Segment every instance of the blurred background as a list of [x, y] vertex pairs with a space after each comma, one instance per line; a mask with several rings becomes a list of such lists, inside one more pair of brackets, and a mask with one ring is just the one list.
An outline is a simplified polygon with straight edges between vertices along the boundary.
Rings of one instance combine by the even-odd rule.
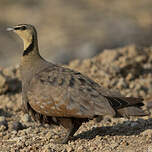
[[15, 65], [19, 63], [19, 58], [22, 54], [23, 47], [22, 42], [15, 34], [5, 31], [6, 27], [9, 26], [24, 23], [29, 24], [33, 24], [37, 29], [39, 42], [40, 54], [45, 58], [54, 62], [62, 63], [66, 64], [71, 60], [78, 58], [80, 59], [87, 58], [94, 56], [100, 52], [105, 49], [111, 49], [119, 47], [130, 44], [135, 44], [139, 46], [139, 47], [151, 45], [152, 43], [152, 0], [148, 0], [136, 1], [128, 0], [124, 1], [120, 0], [76, 0], [45, 0], [41, 1], [35, 0], [1, 0], [0, 3], [0, 67], [6, 67]]

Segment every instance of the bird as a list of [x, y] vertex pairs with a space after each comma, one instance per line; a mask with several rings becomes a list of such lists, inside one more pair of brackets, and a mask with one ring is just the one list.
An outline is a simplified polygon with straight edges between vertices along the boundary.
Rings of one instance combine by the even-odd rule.
[[142, 98], [134, 97], [126, 97], [112, 91], [100, 85], [87, 76], [79, 72], [69, 68], [63, 67], [63, 66], [46, 61], [40, 54], [38, 44], [37, 33], [36, 29], [33, 25], [29, 24], [21, 24], [13, 26], [7, 28], [7, 31], [13, 31], [23, 40], [24, 48], [20, 63], [20, 72], [22, 84], [22, 106], [23, 111], [31, 115], [34, 120], [43, 124], [47, 123], [50, 125], [60, 125], [64, 127], [67, 131], [66, 136], [62, 139], [57, 140], [57, 144], [58, 143], [66, 144], [71, 139], [82, 124], [83, 123], [95, 118], [101, 118], [104, 116], [118, 117], [141, 116], [145, 116], [146, 114], [142, 107], [144, 104]]

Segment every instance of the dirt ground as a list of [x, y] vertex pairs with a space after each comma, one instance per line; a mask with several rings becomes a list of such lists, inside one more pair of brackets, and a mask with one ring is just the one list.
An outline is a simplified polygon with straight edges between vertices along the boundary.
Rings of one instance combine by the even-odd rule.
[[[2, 68], [0, 70], [0, 152], [17, 152], [19, 151], [24, 152], [28, 151], [33, 152], [84, 152], [152, 152], [152, 117], [148, 116], [141, 118], [130, 118], [129, 120], [125, 118], [118, 119], [110, 118], [106, 118], [98, 124], [95, 120], [91, 120], [87, 123], [84, 123], [74, 136], [74, 138], [65, 145], [52, 143], [56, 139], [65, 136], [65, 130], [61, 127], [51, 126], [38, 124], [32, 121], [29, 115], [22, 112], [20, 104], [21, 98], [21, 84], [18, 67]], [[119, 90], [123, 94], [127, 96], [142, 96], [145, 100], [145, 109], [150, 112], [152, 111], [152, 47], [144, 48], [139, 48], [134, 45], [131, 45], [113, 50], [105, 50], [104, 52], [93, 58], [84, 60], [83, 61], [75, 60], [70, 63], [68, 67], [79, 71], [87, 75], [94, 80], [105, 87]]]

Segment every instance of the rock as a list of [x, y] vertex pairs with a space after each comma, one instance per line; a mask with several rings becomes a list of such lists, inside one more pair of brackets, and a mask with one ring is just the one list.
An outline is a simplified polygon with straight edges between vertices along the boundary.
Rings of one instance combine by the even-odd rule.
[[7, 130], [6, 126], [2, 125], [0, 125], [0, 132], [5, 132], [3, 131]]
[[56, 152], [56, 150], [51, 148], [49, 147], [51, 146], [46, 146], [43, 151], [46, 152]]
[[[113, 62], [119, 58], [120, 54], [117, 52], [113, 50], [105, 50], [103, 51], [105, 52], [101, 53], [100, 58], [102, 58], [102, 63], [107, 63], [105, 64]], [[110, 53], [109, 54], [109, 52], [110, 52]]]
[[140, 133], [144, 136], [152, 137], [152, 130], [150, 129], [145, 130], [144, 132]]
[[3, 87], [5, 85], [6, 81], [5, 77], [1, 74], [0, 75], [0, 87]]
[[7, 84], [6, 83], [6, 79], [0, 72], [0, 94], [2, 94], [6, 92], [8, 88]]
[[114, 147], [116, 147], [120, 144], [116, 143], [111, 143], [111, 148], [114, 149], [116, 148]]
[[117, 87], [120, 89], [124, 88], [123, 89], [127, 87], [127, 85], [124, 79], [122, 78], [120, 78], [117, 84]]
[[12, 129], [17, 131], [25, 129], [25, 126], [21, 125], [23, 124], [21, 123], [17, 121], [18, 122], [14, 122], [11, 127]]
[[144, 56], [140, 55], [142, 56], [137, 56], [135, 59], [136, 62], [144, 62], [146, 60], [146, 56]]
[[83, 152], [84, 148], [81, 144], [77, 149], [77, 151]]
[[73, 148], [69, 146], [67, 146], [66, 149], [67, 152], [72, 152], [73, 150]]
[[133, 79], [133, 74], [132, 73], [128, 73], [127, 77], [126, 75], [126, 80], [129, 81]]
[[46, 140], [50, 141], [51, 138], [52, 140], [52, 132], [48, 131], [45, 136], [46, 138]]
[[27, 114], [24, 114], [21, 118], [22, 121], [26, 123], [31, 121], [31, 117]]
[[[0, 125], [2, 130], [5, 130], [8, 129], [8, 124], [4, 116], [0, 116]], [[5, 128], [6, 129], [4, 129], [4, 128]]]

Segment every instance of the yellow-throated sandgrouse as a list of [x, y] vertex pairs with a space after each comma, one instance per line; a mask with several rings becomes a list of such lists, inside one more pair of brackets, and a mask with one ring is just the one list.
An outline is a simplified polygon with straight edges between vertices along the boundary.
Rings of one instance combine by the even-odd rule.
[[67, 143], [70, 138], [71, 138], [81, 125], [82, 123], [87, 121], [92, 118], [97, 117], [108, 115], [113, 116], [142, 116], [146, 114], [139, 107], [143, 106], [142, 99], [138, 98], [130, 97], [125, 97], [118, 95], [111, 91], [102, 87], [87, 77], [76, 71], [53, 64], [47, 61], [40, 56], [38, 46], [37, 34], [36, 30], [33, 25], [25, 24], [21, 24], [16, 26], [8, 28], [9, 31], [13, 31], [19, 35], [22, 39], [24, 43], [24, 49], [22, 59], [21, 57], [20, 69], [22, 81], [22, 103], [24, 111], [30, 113], [35, 120], [44, 123], [54, 124], [58, 125], [60, 124], [68, 130], [66, 137], [62, 141], [62, 143]]

